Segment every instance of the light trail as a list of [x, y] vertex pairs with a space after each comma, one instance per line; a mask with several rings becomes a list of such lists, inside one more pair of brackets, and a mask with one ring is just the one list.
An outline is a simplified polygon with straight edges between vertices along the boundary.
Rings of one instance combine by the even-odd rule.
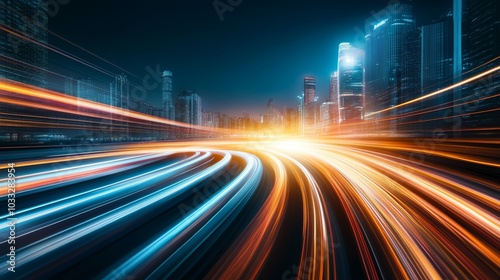
[[229, 129], [214, 128], [184, 123], [166, 119], [107, 105], [100, 103], [83, 99], [53, 91], [24, 85], [10, 81], [0, 79], [0, 103], [4, 103], [13, 106], [43, 110], [50, 112], [66, 113], [75, 117], [92, 117], [101, 120], [117, 121], [117, 117], [125, 118], [119, 122], [125, 122], [133, 124], [153, 126], [149, 129], [157, 129], [161, 130], [162, 126], [166, 125], [171, 127], [191, 129], [200, 132], [211, 132], [224, 135], [225, 134], [240, 132]]
[[[278, 137], [274, 139], [209, 140], [107, 145], [93, 144], [90, 150], [60, 150], [56, 147], [20, 147], [12, 151], [3, 148], [0, 170], [5, 172], [9, 161], [16, 158], [17, 180], [17, 264], [20, 277], [99, 278], [179, 278], [188, 277], [214, 279], [296, 278], [300, 279], [389, 278], [407, 279], [466, 278], [496, 279], [500, 277], [500, 185], [499, 140], [411, 139], [342, 138], [288, 139]], [[56, 92], [0, 80], [0, 103], [36, 111], [7, 112], [2, 119], [12, 126], [39, 127], [44, 125], [40, 120], [31, 121], [39, 110], [59, 113], [44, 120], [54, 128], [81, 129], [81, 122], [96, 126], [99, 120], [111, 120], [128, 125], [128, 129], [190, 129], [224, 135], [242, 132], [194, 126], [84, 100]], [[455, 85], [400, 105], [404, 106], [444, 92], [460, 85]], [[500, 69], [498, 67], [462, 82], [468, 83]], [[8, 273], [6, 261], [0, 264], [0, 278]], [[7, 202], [7, 188], [1, 188], [0, 199]], [[94, 263], [93, 258], [109, 260], [105, 263]], [[66, 114], [75, 117], [64, 124]], [[8, 183], [5, 177], [0, 179], [0, 185]], [[6, 230], [11, 227], [6, 223], [0, 229]]]
[[[18, 270], [19, 276], [70, 277], [81, 274], [89, 277], [106, 278], [133, 276], [138, 278], [187, 277], [229, 279], [243, 278], [296, 277], [300, 279], [373, 278], [470, 278], [493, 279], [500, 275], [500, 218], [500, 187], [498, 183], [498, 157], [491, 156], [500, 144], [496, 141], [452, 140], [435, 144], [431, 152], [418, 147], [418, 143], [392, 140], [307, 140], [284, 140], [271, 141], [198, 141], [117, 145], [86, 154], [61, 153], [55, 157], [32, 159], [18, 163], [18, 169], [26, 171], [19, 178], [18, 200], [23, 202], [17, 211]], [[486, 177], [474, 172], [468, 173], [441, 165], [442, 160], [454, 165], [473, 166], [477, 172], [486, 172]], [[426, 163], [415, 164], [407, 155], [412, 152], [426, 153]], [[92, 259], [107, 256], [107, 261], [91, 271], [84, 269]], [[302, 207], [298, 216], [290, 216], [296, 200]], [[225, 173], [231, 162], [238, 164], [237, 173]], [[0, 277], [8, 273], [5, 261], [1, 264]], [[205, 187], [218, 180], [218, 187], [208, 192]], [[187, 212], [178, 211], [184, 203], [190, 203]], [[289, 243], [292, 236], [300, 238], [300, 243]], [[276, 256], [284, 256], [283, 261], [276, 260]], [[9, 225], [3, 224], [0, 229], [6, 230]], [[63, 163], [64, 168], [53, 167]]]
[[386, 109], [381, 110], [372, 113], [366, 114], [367, 117], [375, 115], [384, 112], [393, 110], [402, 107], [421, 101], [440, 94], [445, 92], [475, 81], [492, 73], [496, 72], [500, 70], [500, 66], [496, 66], [472, 77], [439, 90], [432, 92], [420, 97], [411, 100], [391, 107]]

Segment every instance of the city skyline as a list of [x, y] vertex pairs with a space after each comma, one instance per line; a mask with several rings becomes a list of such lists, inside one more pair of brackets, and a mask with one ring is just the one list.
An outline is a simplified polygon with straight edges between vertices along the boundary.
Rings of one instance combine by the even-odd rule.
[[[36, 36], [44, 36], [40, 44], [26, 43], [12, 44], [12, 49], [7, 48], [7, 54], [14, 59], [18, 49], [35, 49], [31, 56], [26, 52], [21, 58], [27, 63], [48, 65], [36, 68], [37, 73], [46, 68], [44, 75], [25, 75], [24, 79], [30, 84], [36, 85], [43, 83], [43, 87], [76, 96], [78, 101], [89, 100], [170, 120], [194, 124], [190, 119], [178, 116], [191, 113], [180, 111], [177, 107], [186, 90], [194, 90], [204, 100], [196, 125], [201, 125], [201, 110], [223, 116], [229, 120], [220, 123], [210, 122], [213, 128], [251, 129], [253, 133], [273, 128], [274, 133], [282, 133], [290, 107], [300, 112], [299, 125], [303, 134], [355, 133], [373, 131], [380, 133], [397, 133], [424, 134], [435, 128], [450, 130], [449, 120], [437, 121], [442, 116], [450, 113], [439, 107], [464, 98], [470, 98], [479, 85], [472, 85], [450, 94], [398, 109], [403, 104], [460, 81], [456, 66], [464, 64], [464, 72], [472, 68], [471, 57], [483, 63], [496, 57], [489, 38], [484, 48], [473, 43], [484, 28], [493, 28], [492, 14], [484, 14], [484, 21], [476, 21], [475, 17], [482, 16], [479, 1], [475, 0], [458, 9], [462, 2], [454, 1], [451, 8], [427, 25], [418, 25], [417, 6], [408, 1], [391, 1], [379, 10], [372, 10], [369, 17], [364, 19], [364, 32], [355, 26], [351, 35], [358, 32], [352, 40], [339, 43], [334, 49], [337, 54], [337, 61], [323, 63], [335, 66], [328, 76], [328, 90], [321, 89], [320, 83], [327, 77], [308, 75], [301, 76], [303, 83], [300, 88], [294, 87], [295, 94], [287, 92], [281, 100], [273, 95], [265, 95], [274, 85], [262, 85], [257, 72], [246, 80], [259, 87], [259, 93], [243, 94], [236, 91], [231, 94], [241, 100], [233, 107], [229, 96], [217, 99], [209, 93], [198, 90], [197, 82], [212, 75], [213, 81], [223, 86], [225, 81], [234, 82], [238, 79], [220, 79], [219, 71], [208, 71], [198, 76], [178, 74], [170, 68], [159, 64], [146, 66], [143, 78], [92, 52], [70, 42], [42, 26], [36, 20], [41, 14], [47, 17], [43, 24], [47, 25], [50, 19], [55, 19], [69, 2], [54, 6], [50, 3], [41, 8], [26, 10], [22, 5], [4, 9], [13, 15], [23, 15], [23, 22], [14, 17], [11, 37], [20, 37], [14, 32], [36, 32]], [[47, 34], [82, 50], [87, 56], [79, 56], [82, 52], [73, 53], [71, 49], [59, 49], [56, 42], [46, 40]], [[275, 73], [273, 83], [294, 86], [289, 76], [285, 83], [280, 82], [281, 73]], [[241, 125], [241, 120], [247, 117], [258, 123], [260, 128], [254, 129], [254, 125]], [[214, 0], [215, 11], [220, 15], [219, 4], [229, 12], [235, 9]], [[457, 42], [454, 29], [463, 25], [462, 42]], [[118, 94], [115, 89], [117, 77], [126, 78]], [[48, 51], [53, 55], [59, 55], [47, 64], [46, 55], [40, 56]], [[272, 115], [264, 106], [271, 99], [274, 107]], [[420, 112], [426, 105], [435, 108], [432, 113]], [[188, 60], [184, 63], [189, 67], [203, 62]], [[495, 106], [494, 101], [481, 104], [486, 108]], [[210, 105], [213, 101], [222, 104], [219, 110]], [[33, 31], [25, 26], [31, 22], [37, 27]], [[24, 81], [3, 70], [13, 80]], [[107, 69], [104, 64], [116, 68], [115, 72]], [[324, 58], [326, 53], [311, 52]], [[125, 140], [131, 135], [127, 130], [124, 134]], [[298, 67], [292, 60], [289, 68]], [[302, 100], [291, 98], [303, 94]], [[186, 77], [191, 79], [181, 87]], [[336, 84], [336, 90], [332, 92], [332, 83]], [[478, 127], [467, 120], [468, 125]], [[453, 12], [459, 13], [457, 17], [453, 16]], [[113, 136], [118, 133], [105, 133]], [[246, 89], [242, 83], [239, 88]], [[340, 123], [345, 129], [340, 130]], [[191, 52], [187, 50], [178, 54]]]
[[500, 153], [500, 2], [491, 0], [405, 1], [318, 1], [255, 0], [157, 1], [0, 0], [0, 175], [0, 203], [4, 207], [2, 231], [5, 237], [0, 268], [0, 278], [38, 279], [498, 279], [500, 259]]
[[[317, 77], [317, 94], [322, 102], [327, 100], [329, 93], [329, 77], [336, 69], [337, 45], [342, 42], [359, 41], [364, 30], [364, 20], [386, 5], [388, 1], [377, 1], [355, 6], [356, 3], [326, 3], [313, 2], [309, 5], [288, 2], [285, 8], [279, 11], [280, 3], [252, 3], [243, 1], [231, 12], [226, 12], [221, 22], [212, 4], [202, 11], [174, 2], [166, 13], [179, 12], [199, 15], [208, 22], [205, 26], [178, 24], [185, 21], [179, 14], [165, 20], [177, 23], [163, 28], [150, 24], [151, 20], [145, 20], [138, 26], [125, 25], [117, 29], [103, 42], [98, 39], [117, 24], [87, 10], [92, 4], [83, 5], [71, 2], [59, 8], [57, 15], [50, 19], [49, 29], [69, 40], [142, 78], [149, 73], [145, 68], [149, 67], [153, 69], [158, 65], [173, 72], [175, 81], [173, 91], [176, 95], [186, 88], [193, 88], [205, 97], [207, 110], [224, 112], [241, 115], [243, 111], [250, 112], [253, 118], [265, 111], [265, 103], [271, 97], [284, 107], [297, 105], [293, 97], [300, 93], [303, 76], [309, 75]], [[422, 23], [429, 23], [451, 8], [451, 0], [440, 4], [433, 3], [433, 12], [425, 12], [417, 19]], [[137, 23], [144, 16], [144, 12], [155, 7], [161, 11], [160, 4], [153, 2], [138, 6], [133, 15]], [[129, 4], [115, 5], [111, 2], [97, 4], [102, 14], [113, 7], [124, 11]], [[127, 10], [116, 14], [116, 22], [122, 22], [131, 11]], [[160, 100], [161, 91], [147, 97], [153, 103]], [[301, 15], [304, 8], [315, 16], [291, 17], [291, 15]], [[429, 3], [415, 2], [417, 12]], [[241, 44], [232, 52], [227, 51], [228, 45]], [[265, 52], [253, 46], [270, 45]], [[273, 21], [273, 12], [280, 16], [280, 20]], [[225, 107], [218, 102], [222, 97], [225, 101]], [[254, 27], [259, 29], [258, 34], [251, 33]], [[147, 52], [137, 51], [142, 45]], [[253, 73], [251, 80], [244, 73]], [[243, 99], [249, 95], [256, 98]], [[191, 44], [192, 39], [200, 42]], [[129, 34], [124, 33], [125, 29], [130, 30]], [[259, 59], [245, 59], [252, 56]], [[347, 18], [345, 11], [351, 12]], [[175, 40], [175, 44], [166, 43]], [[203, 59], [197, 59], [203, 53]], [[96, 57], [89, 57], [91, 62]], [[138, 28], [142, 32], [134, 32]], [[138, 35], [142, 39], [134, 39]], [[115, 69], [117, 73], [123, 72]]]

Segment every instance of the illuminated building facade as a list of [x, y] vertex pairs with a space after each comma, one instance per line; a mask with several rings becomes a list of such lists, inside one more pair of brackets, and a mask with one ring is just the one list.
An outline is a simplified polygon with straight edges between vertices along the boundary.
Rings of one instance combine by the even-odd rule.
[[342, 43], [339, 45], [338, 56], [338, 93], [339, 123], [343, 124], [347, 123], [358, 122], [364, 119], [363, 101], [364, 97], [364, 69], [363, 64], [364, 58], [363, 51], [357, 48], [352, 47], [349, 43]]
[[[404, 46], [408, 33], [416, 28], [416, 23], [412, 7], [410, 5], [397, 2], [392, 2], [385, 8], [374, 14], [365, 21], [366, 44], [365, 77], [366, 83], [365, 112], [369, 114], [394, 106], [400, 103], [402, 93], [401, 91], [402, 75], [401, 68], [404, 63], [403, 58]], [[371, 115], [370, 118], [383, 118], [388, 117], [388, 114], [379, 114]], [[397, 110], [390, 110], [392, 118], [397, 115]], [[395, 131], [395, 123], [391, 123], [391, 130]]]
[[330, 121], [331, 125], [335, 126], [338, 124], [339, 120], [339, 113], [338, 104], [339, 100], [338, 91], [338, 72], [335, 71], [330, 77], [329, 93], [329, 97], [327, 101], [330, 104], [328, 109]]
[[304, 91], [305, 99], [304, 101], [305, 105], [309, 105], [312, 101], [314, 101], [316, 93], [316, 78], [314, 77], [313, 77], [308, 76], [304, 77]]
[[316, 77], [306, 76], [304, 79], [304, 102], [303, 106], [304, 110], [304, 129], [306, 134], [311, 134], [315, 132], [315, 128], [319, 123], [319, 105], [317, 101], [316, 90]]

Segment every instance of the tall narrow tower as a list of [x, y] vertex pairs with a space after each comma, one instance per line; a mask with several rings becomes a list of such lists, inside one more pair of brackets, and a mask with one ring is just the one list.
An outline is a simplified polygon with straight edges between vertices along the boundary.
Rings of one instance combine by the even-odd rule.
[[328, 102], [330, 103], [329, 114], [330, 120], [332, 124], [338, 124], [339, 120], [339, 116], [338, 115], [339, 111], [338, 107], [339, 103], [338, 88], [338, 72], [335, 71], [330, 77], [330, 82], [329, 95]]
[[175, 120], [175, 109], [173, 104], [172, 89], [172, 72], [170, 71], [164, 71], [162, 77], [163, 81], [162, 90], [162, 101], [163, 117], [167, 119], [174, 120]]
[[305, 105], [309, 105], [312, 101], [314, 101], [316, 93], [316, 78], [314, 77], [313, 77], [308, 76], [304, 77], [304, 86], [305, 102], [304, 100]]

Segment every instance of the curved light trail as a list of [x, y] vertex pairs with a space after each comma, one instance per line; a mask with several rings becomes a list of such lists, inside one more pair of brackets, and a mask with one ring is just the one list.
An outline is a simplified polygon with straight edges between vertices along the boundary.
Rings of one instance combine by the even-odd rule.
[[[499, 162], [495, 152], [500, 145], [498, 141], [449, 140], [424, 147], [417, 141], [364, 139], [266, 140], [200, 141], [99, 146], [93, 151], [81, 154], [55, 148], [31, 149], [23, 155], [24, 148], [18, 149], [18, 156], [26, 160], [16, 163], [18, 185], [16, 217], [16, 278], [80, 277], [110, 279], [204, 278], [209, 279], [297, 279], [391, 278], [414, 279], [459, 278], [494, 279], [500, 277], [500, 209]], [[8, 276], [8, 262], [1, 262], [0, 277]], [[424, 160], [415, 163], [413, 154], [419, 154]], [[7, 231], [10, 225], [3, 223], [0, 230]], [[6, 202], [6, 192], [2, 191], [2, 201]], [[7, 240], [1, 240], [2, 247], [7, 247]]]

